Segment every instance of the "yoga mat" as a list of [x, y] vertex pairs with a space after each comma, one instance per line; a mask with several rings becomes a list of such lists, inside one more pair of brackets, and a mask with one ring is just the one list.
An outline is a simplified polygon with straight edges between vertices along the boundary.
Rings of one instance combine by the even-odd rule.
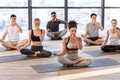
[[25, 55], [17, 54], [19, 55], [14, 55], [4, 56], [0, 56], [0, 63], [12, 62], [17, 61], [23, 60], [36, 59], [40, 57], [29, 57]]
[[[44, 64], [34, 65], [30, 66], [36, 71], [39, 73], [53, 72], [57, 71], [68, 70], [79, 69], [84, 67], [63, 67], [63, 65], [58, 63], [50, 63], [48, 64]], [[109, 58], [105, 58], [101, 59], [96, 59], [91, 62], [93, 63], [86, 68], [90, 68], [99, 67], [106, 66], [119, 65], [120, 63], [120, 62], [118, 62]]]
[[118, 54], [118, 52], [104, 52], [100, 50], [93, 50], [89, 51], [84, 51], [82, 52], [95, 57], [100, 56], [111, 55]]
[[7, 49], [3, 47], [0, 46], [0, 52], [7, 51]]

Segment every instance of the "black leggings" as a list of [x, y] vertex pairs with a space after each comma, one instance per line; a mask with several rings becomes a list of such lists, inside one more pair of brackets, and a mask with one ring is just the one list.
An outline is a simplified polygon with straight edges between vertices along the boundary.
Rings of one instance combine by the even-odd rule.
[[20, 52], [25, 55], [29, 55], [27, 56], [32, 55], [34, 55], [36, 51], [40, 51], [40, 54], [36, 55], [39, 57], [49, 57], [53, 54], [49, 51], [45, 50], [43, 50], [43, 46], [31, 46], [31, 49], [21, 49]]
[[120, 50], [120, 45], [105, 45], [101, 50], [105, 52], [116, 52], [116, 50]]

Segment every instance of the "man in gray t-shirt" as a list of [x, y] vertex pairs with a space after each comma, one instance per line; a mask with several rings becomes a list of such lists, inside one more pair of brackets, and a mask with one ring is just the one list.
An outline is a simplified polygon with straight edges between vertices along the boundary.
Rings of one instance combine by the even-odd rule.
[[103, 28], [98, 21], [97, 23], [96, 21], [97, 15], [94, 13], [93, 12], [90, 16], [91, 18], [91, 22], [89, 22], [86, 26], [86, 31], [85, 35], [82, 35], [84, 41], [88, 43], [86, 44], [94, 44], [95, 45], [102, 44], [103, 40], [103, 39], [99, 37], [99, 28], [102, 32]]

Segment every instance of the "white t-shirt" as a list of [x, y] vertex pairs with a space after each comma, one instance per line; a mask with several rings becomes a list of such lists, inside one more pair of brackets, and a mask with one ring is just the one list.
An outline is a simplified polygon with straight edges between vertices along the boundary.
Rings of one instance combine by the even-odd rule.
[[106, 45], [120, 45], [119, 39], [116, 32], [114, 35], [111, 31], [112, 30], [109, 30], [109, 34], [108, 41]]
[[8, 40], [11, 41], [19, 41], [19, 32], [17, 26], [13, 26], [15, 27], [9, 25], [9, 27], [8, 25], [5, 29], [5, 33], [9, 34], [8, 35]]

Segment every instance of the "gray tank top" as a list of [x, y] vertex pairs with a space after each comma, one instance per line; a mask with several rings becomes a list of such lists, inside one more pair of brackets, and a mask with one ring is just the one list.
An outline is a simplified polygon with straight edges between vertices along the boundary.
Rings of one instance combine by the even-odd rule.
[[68, 42], [66, 44], [66, 49], [69, 50], [78, 50], [78, 49], [77, 45], [70, 42], [70, 37], [68, 37]]

